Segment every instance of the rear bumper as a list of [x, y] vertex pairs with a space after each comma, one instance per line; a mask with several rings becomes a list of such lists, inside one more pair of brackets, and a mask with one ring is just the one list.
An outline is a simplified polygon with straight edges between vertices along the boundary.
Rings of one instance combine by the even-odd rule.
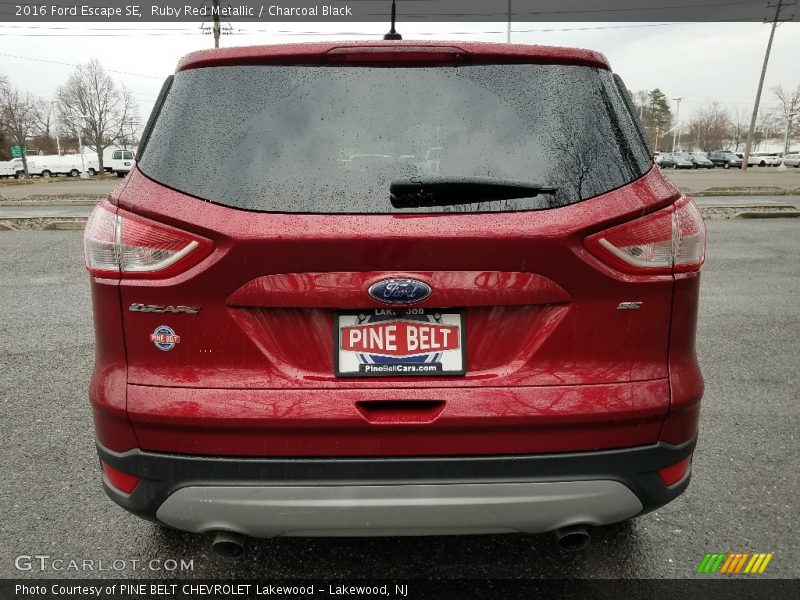
[[254, 537], [272, 537], [284, 535], [320, 536], [341, 535], [430, 535], [460, 533], [542, 532], [577, 523], [600, 525], [628, 519], [641, 512], [642, 506], [636, 496], [624, 485], [614, 481], [592, 481], [471, 484], [431, 484], [332, 486], [192, 486], [180, 489], [169, 497], [157, 512], [158, 520], [175, 528], [191, 531], [230, 530]]
[[225, 458], [159, 454], [135, 450], [119, 454], [97, 445], [101, 460], [117, 469], [143, 478], [131, 494], [124, 494], [104, 482], [107, 495], [124, 508], [143, 517], [186, 531], [230, 530], [257, 537], [288, 535], [409, 535], [455, 533], [521, 532], [539, 533], [574, 524], [603, 525], [625, 520], [666, 504], [686, 490], [690, 476], [667, 488], [656, 472], [692, 454], [696, 440], [679, 445], [662, 443], [628, 449], [545, 455], [505, 456], [297, 459], [269, 458]]

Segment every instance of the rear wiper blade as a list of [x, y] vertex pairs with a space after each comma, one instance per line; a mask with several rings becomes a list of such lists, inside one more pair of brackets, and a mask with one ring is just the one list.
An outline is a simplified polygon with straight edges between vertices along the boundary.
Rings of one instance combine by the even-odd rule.
[[491, 201], [534, 197], [541, 194], [555, 194], [558, 188], [533, 183], [487, 177], [414, 177], [393, 180], [390, 185], [390, 197], [392, 206], [396, 208], [409, 208], [454, 205]]

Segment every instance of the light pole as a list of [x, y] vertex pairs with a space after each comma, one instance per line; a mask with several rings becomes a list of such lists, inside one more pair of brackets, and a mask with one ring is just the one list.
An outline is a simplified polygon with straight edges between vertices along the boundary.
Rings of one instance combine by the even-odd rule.
[[511, 13], [512, 5], [512, 0], [508, 0], [507, 5], [507, 23], [506, 42], [509, 43], [511, 42], [511, 21], [512, 11]]
[[674, 153], [676, 149], [676, 144], [678, 135], [680, 128], [679, 116], [680, 106], [681, 101], [686, 98], [680, 97], [672, 99], [677, 102], [676, 115], [676, 119], [675, 117], [676, 124], [673, 135], [673, 139], [672, 152]]
[[85, 127], [86, 123], [86, 119], [88, 119], [90, 115], [78, 115], [83, 121], [82, 126], [78, 128], [78, 133], [79, 151], [81, 159], [81, 163], [82, 169], [81, 168], [80, 178], [85, 179], [89, 177], [86, 171], [82, 140], [81, 134], [81, 130]]
[[57, 110], [56, 106], [59, 102], [56, 100], [51, 101], [51, 107], [53, 114], [53, 127], [55, 135], [57, 147], [57, 151], [60, 161], [61, 153], [60, 141], [59, 137], [57, 119]]

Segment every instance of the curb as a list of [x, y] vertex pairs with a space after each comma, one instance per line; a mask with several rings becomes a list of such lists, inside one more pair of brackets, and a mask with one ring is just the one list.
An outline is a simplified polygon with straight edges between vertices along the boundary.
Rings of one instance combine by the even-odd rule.
[[42, 229], [46, 231], [55, 230], [83, 230], [85, 227], [86, 220], [80, 222], [74, 221], [63, 221], [50, 223], [45, 225]]
[[83, 230], [89, 217], [44, 217], [16, 217], [0, 219], [0, 232], [7, 231], [23, 232], [36, 231], [77, 230]]
[[697, 191], [693, 191], [687, 188], [680, 188], [683, 193], [694, 197], [717, 196], [789, 196], [800, 195], [800, 188], [789, 189], [785, 188], [759, 187], [735, 188], [731, 187], [727, 188], [712, 188]]
[[786, 211], [764, 212], [741, 212], [735, 215], [735, 218], [750, 219], [784, 218], [800, 218], [800, 211], [794, 210], [796, 211]]
[[86, 178], [62, 176], [55, 176], [48, 178], [43, 178], [38, 176], [20, 179], [12, 178], [3, 180], [0, 184], [0, 189], [4, 186], [33, 185], [45, 185], [53, 183], [60, 183], [86, 181], [98, 181], [118, 179], [115, 175], [114, 177], [108, 175], [99, 177], [95, 176]]
[[96, 198], [88, 198], [73, 200], [63, 197], [50, 200], [43, 200], [39, 201], [33, 200], [7, 201], [0, 201], [0, 209], [5, 208], [31, 207], [46, 206], [94, 206], [106, 196], [101, 196]]

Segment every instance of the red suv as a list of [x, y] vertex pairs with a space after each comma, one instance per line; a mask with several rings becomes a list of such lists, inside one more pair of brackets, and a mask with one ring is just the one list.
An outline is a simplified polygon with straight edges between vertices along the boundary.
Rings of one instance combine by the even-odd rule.
[[369, 535], [558, 531], [565, 548], [587, 544], [589, 527], [627, 520], [675, 499], [688, 485], [703, 385], [694, 350], [699, 280], [705, 245], [705, 228], [696, 205], [668, 182], [654, 165], [623, 85], [599, 53], [564, 48], [476, 43], [332, 43], [220, 49], [188, 55], [166, 82], [143, 134], [136, 165], [122, 185], [94, 210], [85, 231], [85, 257], [91, 280], [98, 353], [89, 390], [106, 493], [130, 512], [177, 529], [220, 532], [218, 549], [239, 552], [242, 536]]

